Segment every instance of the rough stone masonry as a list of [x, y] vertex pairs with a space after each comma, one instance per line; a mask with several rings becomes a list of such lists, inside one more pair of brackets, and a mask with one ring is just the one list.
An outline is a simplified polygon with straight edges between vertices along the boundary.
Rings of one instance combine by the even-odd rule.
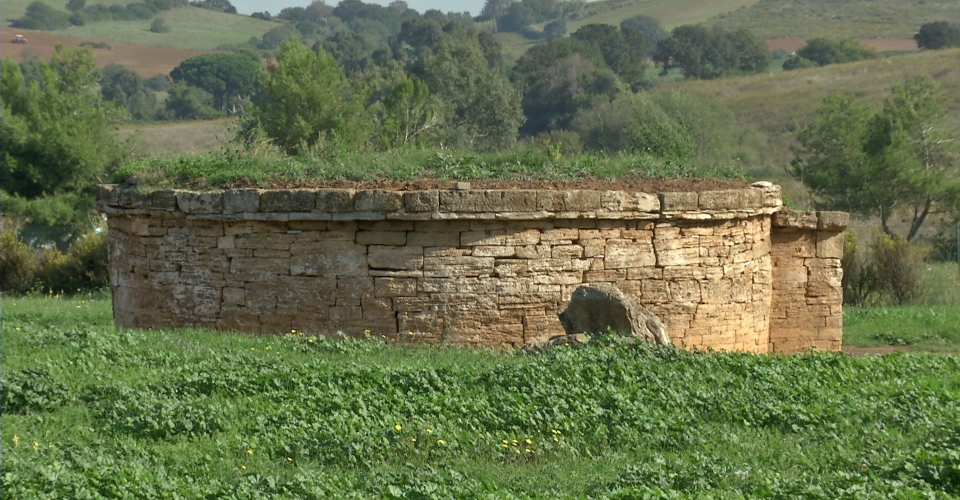
[[194, 191], [168, 190], [145, 193], [121, 184], [100, 187], [98, 208], [107, 215], [115, 322], [119, 327], [156, 328], [198, 327], [259, 333], [302, 332], [312, 334], [382, 335], [399, 340], [465, 345], [520, 346], [564, 334], [557, 315], [578, 285], [609, 282], [661, 318], [673, 343], [691, 348], [786, 353], [807, 349], [840, 350], [842, 331], [841, 253], [848, 215], [836, 212], [795, 212], [784, 209], [778, 186], [758, 182], [750, 188], [718, 191], [650, 193], [594, 190], [429, 190], [415, 191], [328, 189]]

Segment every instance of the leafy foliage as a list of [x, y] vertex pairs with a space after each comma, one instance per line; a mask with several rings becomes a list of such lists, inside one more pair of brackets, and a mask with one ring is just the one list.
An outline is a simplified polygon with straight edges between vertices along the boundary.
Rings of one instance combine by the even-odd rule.
[[876, 51], [863, 45], [857, 40], [850, 38], [833, 38], [819, 37], [808, 40], [797, 52], [796, 56], [785, 61], [783, 65], [784, 70], [802, 69], [807, 67], [846, 63], [876, 58], [878, 55]]
[[816, 121], [801, 130], [798, 136], [801, 145], [795, 151], [792, 173], [816, 194], [823, 206], [845, 209], [864, 214], [877, 215], [885, 232], [892, 235], [888, 222], [895, 208], [906, 208], [912, 219], [906, 239], [912, 241], [931, 211], [954, 211], [960, 198], [960, 160], [956, 143], [944, 121], [944, 110], [939, 103], [940, 90], [924, 78], [913, 78], [893, 87], [891, 96], [879, 111], [874, 111], [870, 104], [836, 94], [825, 99]]
[[771, 57], [765, 43], [752, 33], [744, 29], [729, 31], [719, 27], [708, 28], [700, 25], [684, 25], [673, 29], [670, 38], [659, 41], [653, 56], [654, 61], [662, 68], [662, 74], [666, 75], [672, 68], [679, 68], [687, 78], [700, 79], [712, 79], [727, 75], [741, 73], [753, 73], [765, 71], [770, 67]]
[[[688, 352], [670, 347], [626, 344], [614, 338], [599, 346], [579, 349], [561, 348], [535, 355], [389, 345], [377, 339], [341, 339], [310, 336], [259, 337], [191, 331], [171, 332], [115, 331], [107, 325], [109, 302], [54, 299], [24, 303], [5, 312], [4, 341], [15, 347], [4, 372], [4, 396], [12, 374], [47, 374], [26, 378], [51, 406], [26, 408], [24, 415], [4, 410], [3, 498], [65, 497], [79, 490], [149, 498], [185, 497], [236, 498], [486, 498], [787, 497], [836, 498], [856, 492], [857, 497], [883, 498], [893, 490], [906, 497], [946, 497], [957, 493], [959, 409], [953, 396], [960, 373], [957, 356], [906, 355], [860, 358], [827, 353], [788, 357]], [[36, 359], [48, 359], [49, 368], [38, 368]]]
[[953, 47], [960, 47], [960, 28], [952, 25], [945, 21], [937, 21], [923, 24], [914, 38], [921, 49], [937, 49]]
[[249, 52], [238, 52], [231, 54], [204, 54], [187, 59], [171, 71], [170, 76], [174, 82], [182, 82], [202, 89], [212, 94], [214, 108], [223, 111], [230, 102], [237, 102], [249, 97], [256, 89], [262, 74], [262, 69], [259, 56]]
[[[49, 195], [69, 195], [91, 196], [97, 182], [111, 173], [126, 155], [125, 146], [115, 137], [113, 128], [126, 117], [115, 105], [100, 101], [96, 88], [100, 74], [89, 49], [68, 49], [58, 46], [49, 62], [36, 60], [37, 79], [27, 85], [19, 66], [8, 59], [3, 60], [0, 93], [3, 104], [2, 129], [4, 144], [0, 157], [0, 184], [6, 194], [34, 201]], [[83, 222], [87, 217], [83, 205], [78, 205], [57, 223]]]

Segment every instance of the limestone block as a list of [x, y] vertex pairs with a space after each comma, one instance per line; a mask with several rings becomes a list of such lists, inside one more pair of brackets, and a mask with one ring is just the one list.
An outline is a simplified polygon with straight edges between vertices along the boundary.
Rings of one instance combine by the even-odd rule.
[[478, 257], [512, 257], [516, 255], [516, 247], [510, 246], [474, 246], [472, 255]]
[[402, 194], [402, 202], [404, 210], [408, 212], [418, 213], [427, 212], [437, 212], [440, 206], [439, 201], [439, 191], [435, 190], [427, 190], [423, 191], [416, 191], [406, 192]]
[[819, 258], [842, 259], [844, 251], [844, 233], [837, 233], [822, 231], [817, 231], [817, 247], [816, 254]]
[[467, 213], [476, 212], [530, 212], [536, 210], [536, 191], [475, 190], [465, 191], [443, 191], [439, 192], [440, 209], [445, 212], [463, 212]]
[[552, 247], [552, 258], [557, 259], [579, 259], [583, 257], [584, 249], [581, 245], [558, 245]]
[[516, 257], [523, 259], [542, 259], [551, 258], [552, 252], [552, 247], [549, 245], [528, 245], [524, 246], [520, 246], [516, 247]]
[[403, 197], [401, 193], [395, 191], [374, 189], [367, 190], [358, 190], [355, 195], [354, 208], [354, 212], [393, 212], [399, 210], [403, 207]]
[[848, 227], [850, 220], [849, 213], [833, 211], [823, 211], [817, 212], [818, 220], [817, 230], [825, 231], [841, 232]]
[[461, 237], [460, 232], [424, 232], [414, 231], [407, 234], [407, 245], [418, 246], [454, 247], [459, 246]]
[[601, 201], [600, 208], [606, 211], [613, 212], [638, 212], [655, 213], [660, 211], [661, 205], [661, 200], [657, 195], [648, 193], [616, 191], [605, 191], [601, 193]]
[[402, 246], [407, 244], [407, 233], [400, 231], [360, 231], [356, 233], [356, 243], [363, 245], [385, 245]]
[[555, 212], [595, 211], [601, 208], [601, 192], [588, 190], [563, 191], [553, 190], [541, 190], [536, 192], [536, 209]]
[[533, 229], [526, 229], [517, 228], [515, 229], [501, 229], [478, 231], [466, 231], [461, 234], [461, 240], [460, 244], [463, 246], [492, 246], [496, 245], [507, 246], [512, 246], [535, 245], [540, 242], [540, 231]]
[[342, 244], [338, 245], [329, 245], [318, 249], [314, 252], [293, 255], [290, 259], [289, 274], [297, 276], [366, 276], [369, 270], [367, 262], [367, 256], [364, 246]]
[[180, 211], [189, 214], [218, 214], [223, 212], [223, 199], [222, 192], [206, 192], [176, 191], [177, 205]]
[[260, 209], [264, 212], [309, 212], [315, 207], [316, 201], [316, 192], [313, 190], [301, 189], [292, 189], [288, 190], [272, 190], [264, 191], [260, 197]]
[[235, 190], [228, 190], [223, 193], [224, 213], [251, 213], [258, 212], [260, 208], [260, 191], [256, 189], [239, 189]]
[[557, 244], [562, 241], [566, 244], [570, 244], [574, 241], [579, 239], [580, 230], [573, 228], [550, 228], [542, 231], [540, 239], [543, 243]]
[[233, 247], [239, 249], [266, 249], [290, 251], [293, 247], [296, 237], [290, 234], [254, 234], [234, 237]]
[[423, 247], [395, 246], [371, 245], [368, 251], [368, 264], [370, 268], [375, 269], [412, 270], [422, 269], [424, 256]]
[[423, 265], [424, 277], [465, 277], [488, 276], [493, 275], [495, 258], [491, 257], [456, 256], [449, 257], [433, 256], [425, 256], [423, 259]]
[[660, 207], [662, 212], [694, 211], [698, 209], [698, 194], [694, 192], [665, 192], [659, 194]]
[[252, 282], [274, 281], [280, 276], [290, 274], [291, 258], [285, 258], [269, 259], [261, 258], [232, 258], [230, 264], [230, 274]]
[[784, 259], [805, 258], [816, 257], [817, 242], [816, 233], [805, 231], [801, 232], [797, 232], [774, 232], [773, 235], [771, 253], [779, 263]]
[[391, 298], [363, 297], [365, 298], [361, 298], [361, 304], [362, 314], [364, 319], [372, 319], [393, 316], [393, 304]]
[[[335, 292], [338, 305], [341, 304], [341, 299], [360, 299], [364, 297], [375, 297], [375, 279], [368, 277], [338, 277], [336, 280], [336, 288]], [[358, 304], [360, 302], [351, 302]]]
[[812, 230], [817, 229], [818, 219], [816, 212], [804, 212], [788, 209], [784, 209], [772, 215], [772, 223], [773, 227], [778, 228], [807, 229]]
[[762, 203], [762, 196], [760, 192], [751, 190], [720, 190], [718, 191], [705, 191], [699, 193], [699, 198], [698, 205], [701, 210], [713, 211], [728, 210], [738, 210], [746, 208], [759, 208]]
[[617, 269], [643, 267], [651, 267], [657, 264], [657, 260], [652, 243], [648, 242], [636, 242], [629, 240], [619, 240], [613, 239], [607, 241], [604, 263], [606, 269]]
[[377, 277], [374, 282], [374, 295], [377, 297], [409, 297], [416, 296], [417, 292], [417, 278], [405, 278]]
[[657, 250], [655, 255], [656, 265], [663, 267], [670, 266], [686, 266], [697, 265], [701, 262], [700, 255], [700, 251], [697, 246], [692, 248], [681, 248], [675, 249]]
[[354, 199], [356, 191], [349, 189], [324, 189], [316, 192], [316, 209], [321, 212], [337, 213], [354, 212]]
[[96, 200], [98, 208], [102, 210], [103, 207], [110, 206], [118, 206], [121, 186], [114, 184], [101, 184], [97, 186]]
[[159, 190], [150, 194], [149, 199], [149, 208], [167, 211], [173, 211], [178, 209], [176, 195], [176, 191], [172, 190]]
[[120, 207], [127, 209], [138, 209], [143, 208], [150, 203], [150, 196], [140, 192], [134, 187], [124, 187], [119, 190], [117, 204]]

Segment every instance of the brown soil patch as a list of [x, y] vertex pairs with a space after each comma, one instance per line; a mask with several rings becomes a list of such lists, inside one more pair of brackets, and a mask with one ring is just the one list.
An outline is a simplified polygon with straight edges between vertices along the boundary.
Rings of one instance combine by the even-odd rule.
[[[541, 189], [564, 190], [617, 190], [653, 193], [662, 192], [690, 192], [746, 188], [750, 184], [744, 181], [712, 179], [649, 179], [637, 178], [612, 181], [587, 179], [563, 181], [551, 180], [533, 180], [529, 181], [484, 179], [480, 180], [469, 180], [470, 189]], [[422, 179], [406, 181], [377, 180], [354, 182], [338, 180], [292, 180], [278, 179], [265, 181], [260, 187], [271, 189], [316, 188], [383, 189], [402, 191], [437, 189], [454, 189], [456, 181], [443, 181], [431, 179]], [[258, 187], [251, 181], [239, 181], [225, 187], [229, 188]]]
[[896, 346], [871, 346], [869, 347], [842, 345], [842, 353], [854, 356], [880, 355], [897, 353], [900, 352], [914, 352], [907, 348]]
[[[160, 74], [167, 74], [185, 59], [201, 54], [215, 52], [210, 51], [168, 48], [142, 45], [111, 41], [56, 35], [41, 31], [22, 30], [5, 27], [0, 29], [0, 51], [3, 57], [9, 57], [18, 62], [30, 57], [38, 56], [47, 59], [53, 54], [55, 46], [59, 43], [65, 47], [77, 47], [83, 42], [104, 42], [112, 49], [93, 49], [93, 54], [97, 61], [98, 66], [103, 67], [112, 63], [119, 63], [147, 78]], [[16, 34], [21, 34], [29, 40], [28, 44], [14, 44], [10, 42]]]
[[[895, 51], [899, 52], [908, 51], [919, 51], [916, 41], [912, 39], [858, 39], [862, 44], [881, 52]], [[806, 38], [780, 38], [764, 40], [771, 51], [781, 49], [790, 52], [795, 52], [806, 42]]]

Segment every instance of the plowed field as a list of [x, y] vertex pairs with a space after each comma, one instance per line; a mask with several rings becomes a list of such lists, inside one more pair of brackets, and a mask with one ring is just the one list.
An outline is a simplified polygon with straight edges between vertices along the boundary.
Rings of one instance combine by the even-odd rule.
[[[42, 31], [20, 30], [5, 27], [0, 29], [0, 55], [11, 58], [19, 62], [26, 58], [37, 56], [49, 59], [58, 43], [66, 47], [75, 47], [84, 42], [104, 42], [112, 49], [92, 49], [100, 67], [113, 63], [121, 64], [145, 77], [168, 73], [181, 62], [189, 57], [213, 51], [166, 48], [103, 40], [98, 40], [50, 34]], [[11, 44], [15, 34], [21, 34], [29, 40], [27, 44]]]

